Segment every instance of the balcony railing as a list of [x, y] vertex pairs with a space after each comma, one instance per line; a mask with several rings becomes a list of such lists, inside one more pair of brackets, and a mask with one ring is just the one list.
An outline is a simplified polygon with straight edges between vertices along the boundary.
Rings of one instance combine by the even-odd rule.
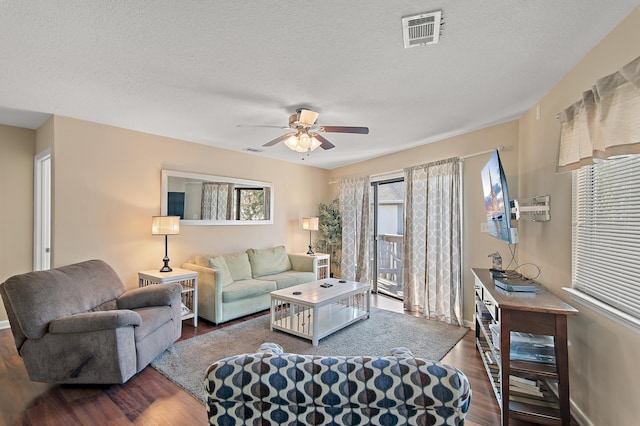
[[378, 291], [402, 298], [403, 294], [403, 236], [396, 234], [380, 234], [378, 237]]

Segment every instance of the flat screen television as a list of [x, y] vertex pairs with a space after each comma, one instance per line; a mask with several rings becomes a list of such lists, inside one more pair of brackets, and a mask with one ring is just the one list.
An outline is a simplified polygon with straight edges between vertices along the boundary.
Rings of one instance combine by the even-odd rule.
[[518, 242], [517, 228], [511, 226], [511, 202], [509, 195], [506, 177], [503, 169], [498, 150], [495, 150], [490, 159], [483, 168], [481, 173], [485, 208], [489, 234], [510, 244], [514, 244]]

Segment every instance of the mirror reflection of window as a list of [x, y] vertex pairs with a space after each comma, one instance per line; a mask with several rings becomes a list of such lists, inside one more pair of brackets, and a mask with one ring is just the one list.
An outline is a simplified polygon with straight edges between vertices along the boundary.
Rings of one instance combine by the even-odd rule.
[[237, 211], [236, 212], [236, 219], [244, 221], [249, 220], [268, 220], [268, 197], [269, 192], [267, 188], [237, 188], [236, 191], [237, 195], [236, 200]]

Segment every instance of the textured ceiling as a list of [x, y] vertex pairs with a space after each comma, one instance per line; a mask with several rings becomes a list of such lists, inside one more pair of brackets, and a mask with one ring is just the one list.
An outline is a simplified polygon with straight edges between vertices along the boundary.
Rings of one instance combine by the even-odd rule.
[[[8, 0], [0, 2], [0, 123], [36, 129], [51, 113], [235, 150], [262, 149], [258, 155], [330, 169], [517, 118], [541, 97], [640, 2], [636, 0], [574, 0], [552, 1], [510, 0], [474, 1], [342, 1], [332, 0], [224, 1], [128, 0], [94, 1], [32, 1]], [[264, 149], [262, 144], [286, 132], [276, 128], [237, 128], [237, 124], [287, 125], [288, 116], [302, 105], [320, 112], [318, 124], [368, 126], [370, 135], [322, 134], [337, 146], [330, 151], [316, 150], [307, 157], [286, 148], [283, 143]], [[444, 22], [440, 44], [403, 49], [401, 17], [442, 9]]]

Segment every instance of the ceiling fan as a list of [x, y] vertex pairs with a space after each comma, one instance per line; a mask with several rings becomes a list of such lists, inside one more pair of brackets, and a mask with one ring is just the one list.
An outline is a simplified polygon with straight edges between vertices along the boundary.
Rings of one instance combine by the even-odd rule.
[[366, 134], [370, 133], [368, 127], [340, 126], [321, 126], [316, 123], [319, 113], [311, 110], [301, 108], [294, 114], [289, 117], [289, 126], [251, 125], [239, 125], [236, 127], [266, 127], [286, 129], [292, 129], [293, 131], [272, 140], [264, 144], [265, 147], [272, 146], [283, 141], [291, 149], [298, 152], [309, 152], [321, 147], [326, 150], [335, 147], [332, 143], [318, 133], [324, 132], [331, 133], [343, 133]]

